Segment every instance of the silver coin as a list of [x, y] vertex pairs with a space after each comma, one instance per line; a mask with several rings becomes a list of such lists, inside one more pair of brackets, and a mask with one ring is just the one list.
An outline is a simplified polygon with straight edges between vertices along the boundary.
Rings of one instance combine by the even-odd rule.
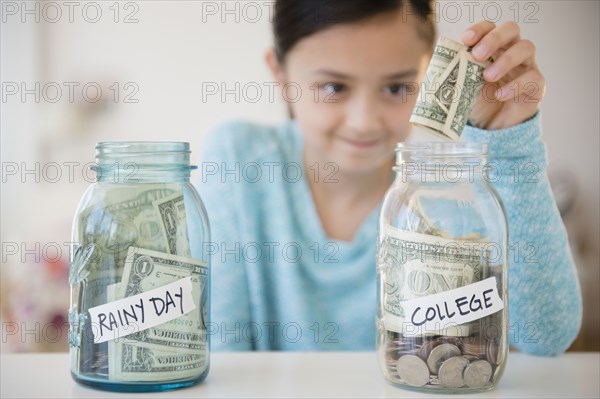
[[488, 341], [486, 348], [486, 352], [487, 360], [492, 364], [497, 364], [499, 351], [499, 343], [497, 342], [492, 341]]
[[439, 369], [442, 362], [449, 358], [462, 355], [460, 349], [456, 346], [452, 344], [446, 343], [439, 345], [432, 349], [427, 360], [427, 365], [429, 366], [429, 370], [434, 374], [438, 374]]
[[438, 377], [440, 384], [446, 387], [451, 388], [458, 388], [462, 387], [465, 383], [463, 377], [463, 373], [469, 362], [468, 360], [461, 356], [456, 356], [448, 359], [443, 362], [439, 369]]
[[418, 351], [418, 355], [424, 360], [427, 361], [428, 358], [433, 348], [440, 344], [436, 341], [429, 341], [424, 343], [423, 344]]
[[466, 355], [481, 356], [485, 356], [486, 354], [486, 346], [477, 341], [463, 343], [461, 346], [462, 353]]
[[397, 371], [402, 381], [411, 386], [422, 386], [429, 382], [429, 370], [427, 364], [417, 356], [413, 355], [406, 355], [399, 358], [397, 365]]
[[463, 377], [465, 385], [472, 388], [477, 388], [485, 386], [489, 381], [492, 374], [492, 366], [487, 361], [483, 360], [479, 360], [471, 363], [465, 368]]

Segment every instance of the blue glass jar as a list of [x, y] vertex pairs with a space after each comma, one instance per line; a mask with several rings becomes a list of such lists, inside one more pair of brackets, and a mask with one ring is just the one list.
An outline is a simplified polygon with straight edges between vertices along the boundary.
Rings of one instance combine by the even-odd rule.
[[380, 215], [377, 266], [378, 287], [377, 354], [381, 370], [388, 381], [403, 388], [422, 392], [463, 393], [479, 392], [494, 389], [502, 376], [508, 353], [507, 223], [502, 201], [489, 183], [498, 177], [491, 174], [497, 171], [488, 164], [488, 150], [485, 144], [458, 142], [400, 143], [397, 149], [396, 178], [385, 197]]
[[71, 299], [69, 313], [69, 335], [71, 374], [77, 382], [103, 389], [121, 391], [160, 391], [193, 385], [206, 377], [209, 369], [209, 336], [210, 260], [206, 243], [211, 242], [208, 218], [200, 197], [189, 181], [190, 172], [197, 167], [189, 165], [189, 144], [177, 142], [104, 142], [96, 145], [96, 182], [86, 189], [73, 221], [70, 274]]

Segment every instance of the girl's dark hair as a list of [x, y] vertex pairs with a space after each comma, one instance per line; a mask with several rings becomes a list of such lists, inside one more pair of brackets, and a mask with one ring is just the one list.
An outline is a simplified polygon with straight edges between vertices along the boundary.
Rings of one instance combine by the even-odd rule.
[[433, 50], [436, 33], [433, 18], [432, 0], [277, 0], [274, 7], [273, 30], [275, 41], [275, 50], [279, 61], [283, 62], [288, 52], [302, 39], [320, 31], [338, 24], [358, 22], [382, 13], [403, 10], [407, 17], [412, 14], [420, 19], [419, 33]]

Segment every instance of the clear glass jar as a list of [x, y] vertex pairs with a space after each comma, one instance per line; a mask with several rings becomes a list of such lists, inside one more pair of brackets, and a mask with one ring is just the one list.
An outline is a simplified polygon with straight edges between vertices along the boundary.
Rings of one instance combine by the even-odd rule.
[[69, 335], [71, 374], [77, 382], [103, 389], [121, 391], [159, 391], [188, 386], [203, 380], [207, 376], [209, 368], [209, 338], [207, 332], [209, 321], [210, 261], [206, 243], [211, 242], [208, 218], [200, 197], [189, 181], [190, 171], [197, 167], [189, 165], [189, 144], [176, 142], [104, 142], [96, 145], [96, 182], [86, 189], [73, 221], [70, 274], [71, 299], [69, 313]]
[[377, 261], [378, 292], [377, 339], [377, 354], [380, 367], [387, 380], [400, 387], [423, 392], [463, 393], [484, 391], [494, 389], [502, 375], [508, 353], [507, 330], [508, 313], [506, 253], [507, 249], [507, 221], [501, 201], [491, 185], [495, 170], [488, 163], [487, 144], [459, 142], [398, 143], [395, 180], [385, 196], [380, 216]]

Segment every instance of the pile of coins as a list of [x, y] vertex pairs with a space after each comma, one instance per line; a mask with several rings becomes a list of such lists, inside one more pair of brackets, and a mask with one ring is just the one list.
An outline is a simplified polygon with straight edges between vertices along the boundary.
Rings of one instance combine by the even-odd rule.
[[490, 380], [494, 372], [499, 351], [498, 342], [490, 340], [482, 340], [479, 336], [461, 337], [448, 337], [444, 336], [426, 337], [406, 337], [400, 338], [399, 334], [388, 332], [388, 337], [385, 357], [388, 374], [394, 382], [418, 387], [428, 385], [450, 388], [482, 388], [492, 383]]

